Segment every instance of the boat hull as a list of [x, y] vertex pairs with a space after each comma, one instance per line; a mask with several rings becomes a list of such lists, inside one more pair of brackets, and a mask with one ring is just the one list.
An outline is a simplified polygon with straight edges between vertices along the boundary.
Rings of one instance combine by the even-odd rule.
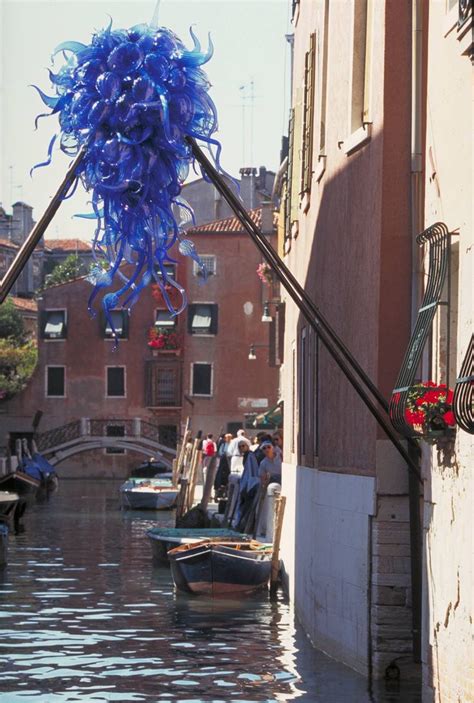
[[184, 551], [180, 548], [172, 550], [168, 553], [173, 579], [177, 589], [183, 591], [200, 595], [221, 596], [236, 594], [246, 595], [265, 588], [268, 584], [271, 571], [271, 556], [269, 552], [244, 550], [220, 544], [208, 543], [201, 543]]
[[6, 566], [8, 559], [8, 536], [9, 532], [8, 527], [5, 523], [0, 522], [0, 568]]
[[153, 528], [146, 533], [151, 546], [154, 561], [163, 562], [168, 562], [168, 550], [184, 544], [198, 543], [206, 539], [213, 540], [220, 539], [241, 541], [248, 539], [247, 535], [229, 529], [217, 528], [157, 528]]
[[9, 473], [4, 476], [0, 477], [0, 490], [12, 492], [17, 494], [25, 498], [34, 497], [42, 483], [38, 480], [21, 471], [15, 471]]
[[120, 488], [121, 507], [125, 509], [140, 510], [168, 510], [174, 507], [179, 492], [177, 487], [172, 485], [171, 480], [166, 478], [154, 478], [150, 479], [133, 477], [124, 482]]

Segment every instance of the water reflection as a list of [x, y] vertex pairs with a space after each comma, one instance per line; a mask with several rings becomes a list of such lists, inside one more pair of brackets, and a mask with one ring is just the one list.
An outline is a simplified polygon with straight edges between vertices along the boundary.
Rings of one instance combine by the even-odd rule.
[[[284, 701], [373, 703], [410, 703], [421, 700], [410, 692], [368, 694], [365, 680], [314, 650], [294, 623], [291, 611], [281, 594], [273, 601], [264, 593], [245, 600], [215, 600], [175, 594], [168, 567], [153, 568], [145, 531], [157, 522], [152, 514], [122, 512], [118, 510], [118, 484], [111, 482], [65, 482], [49, 504], [36, 505], [26, 518], [26, 532], [11, 539], [9, 567], [0, 574], [0, 698], [4, 703], [86, 701], [178, 701], [182, 703]], [[159, 513], [161, 525], [172, 525], [172, 514]]]

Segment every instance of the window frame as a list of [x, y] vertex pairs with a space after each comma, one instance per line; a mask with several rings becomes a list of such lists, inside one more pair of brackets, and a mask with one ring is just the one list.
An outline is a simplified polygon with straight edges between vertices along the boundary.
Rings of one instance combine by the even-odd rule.
[[[214, 302], [195, 301], [197, 302], [188, 305], [188, 326], [187, 330], [190, 335], [194, 337], [212, 337], [217, 335], [218, 331], [218, 304]], [[211, 321], [207, 332], [193, 332], [192, 327], [192, 321], [194, 314], [194, 309], [198, 306], [211, 306]]]
[[[372, 62], [373, 26], [374, 11], [373, 0], [352, 0], [352, 26], [351, 73], [348, 106], [348, 135], [342, 142], [344, 152], [348, 156], [370, 141], [372, 129], [371, 101], [372, 87]], [[360, 55], [359, 61], [356, 65], [356, 48], [360, 46], [360, 36], [364, 34], [364, 48]], [[364, 16], [362, 20], [358, 19], [358, 7], [363, 9]], [[360, 109], [360, 119], [356, 116]]]
[[[104, 454], [111, 456], [115, 455], [115, 456], [119, 455], [123, 456], [123, 455], [127, 454], [127, 450], [124, 448], [120, 448], [116, 450], [110, 447], [104, 447]], [[116, 435], [114, 436], [126, 438], [126, 425], [120, 425], [111, 423], [106, 425], [106, 437], [112, 437], [115, 435], [109, 435], [108, 432], [109, 427], [123, 427], [123, 435]]]
[[[67, 398], [66, 387], [66, 366], [59, 364], [50, 364], [45, 366], [45, 398], [55, 398], [53, 399], [62, 398]], [[53, 395], [48, 393], [48, 371], [53, 368], [59, 368], [63, 369], [63, 395]]]
[[[68, 332], [68, 314], [67, 308], [47, 308], [41, 311], [41, 315], [42, 317], [40, 335], [41, 339], [46, 342], [61, 342], [67, 340]], [[48, 313], [57, 313], [59, 312], [64, 313], [64, 335], [59, 337], [51, 337], [45, 336], [45, 332], [47, 323], [47, 317]]]
[[[213, 362], [203, 361], [195, 361], [190, 364], [191, 371], [190, 374], [190, 393], [191, 397], [210, 398], [214, 396], [214, 366]], [[205, 365], [210, 367], [210, 377], [209, 382], [210, 390], [209, 394], [199, 393], [194, 393], [193, 386], [194, 388], [194, 367], [198, 365]]]
[[[116, 308], [118, 309], [113, 309], [109, 312], [112, 314], [117, 312], [122, 314], [122, 333], [117, 335], [117, 339], [125, 341], [128, 341], [129, 337], [129, 322], [130, 318], [129, 311], [125, 309], [121, 308]], [[107, 319], [104, 313], [103, 320], [103, 335], [105, 341], [110, 341], [114, 342], [115, 338], [112, 333], [107, 333]]]
[[[124, 365], [113, 364], [115, 365], [105, 365], [105, 398], [122, 399], [127, 397], [127, 367]], [[111, 369], [118, 369], [116, 368], [123, 369], [123, 386], [124, 394], [122, 395], [112, 394], [114, 395], [109, 394], [109, 383], [108, 370]]]
[[167, 312], [171, 317], [171, 314], [168, 309], [169, 308], [163, 307], [156, 307], [155, 310], [155, 318], [154, 327], [158, 329], [159, 328], [164, 328], [172, 330], [176, 330], [177, 326], [177, 317], [175, 316], [170, 320], [163, 323], [158, 321], [158, 313], [163, 312]]
[[[208, 276], [216, 276], [217, 272], [217, 259], [216, 255], [212, 254], [200, 254], [200, 258], [202, 262], [206, 265], [205, 259], [212, 259], [212, 270], [206, 267]], [[202, 273], [200, 268], [197, 262], [193, 260], [193, 276], [197, 277], [201, 277]]]

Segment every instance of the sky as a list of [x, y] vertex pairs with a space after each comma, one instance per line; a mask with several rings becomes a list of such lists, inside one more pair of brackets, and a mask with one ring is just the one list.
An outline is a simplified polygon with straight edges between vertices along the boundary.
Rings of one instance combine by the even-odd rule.
[[[209, 31], [214, 45], [214, 57], [204, 66], [212, 85], [210, 93], [217, 107], [219, 118], [219, 131], [216, 135], [223, 145], [222, 166], [235, 176], [242, 166], [265, 166], [273, 171], [278, 168], [282, 134], [287, 134], [290, 55], [285, 35], [292, 31], [289, 19], [290, 0], [162, 0], [158, 3], [154, 0], [80, 0], [0, 0], [0, 202], [9, 214], [13, 202], [21, 200], [33, 206], [33, 217], [38, 219], [61, 180], [70, 160], [60, 152], [55, 150], [52, 164], [29, 175], [31, 166], [44, 160], [49, 142], [57, 127], [56, 116], [40, 119], [38, 130], [34, 130], [34, 118], [45, 108], [31, 84], [35, 84], [48, 94], [52, 94], [47, 71], [54, 48], [63, 41], [74, 40], [88, 43], [93, 32], [106, 26], [112, 16], [115, 28], [125, 28], [151, 20], [158, 12], [158, 23], [173, 30], [189, 46], [193, 46], [188, 32], [191, 25], [205, 47]], [[85, 240], [91, 240], [93, 227], [90, 221], [73, 218], [74, 214], [90, 211], [87, 194], [82, 189], [62, 205], [46, 233], [46, 239], [78, 237]]]

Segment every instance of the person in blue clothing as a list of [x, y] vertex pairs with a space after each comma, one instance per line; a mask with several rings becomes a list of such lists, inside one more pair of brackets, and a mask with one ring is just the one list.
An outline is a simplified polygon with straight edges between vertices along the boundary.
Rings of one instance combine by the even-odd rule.
[[267, 485], [270, 483], [281, 483], [282, 463], [281, 456], [277, 454], [274, 446], [271, 441], [262, 442], [261, 449], [265, 455], [259, 466], [258, 473], [262, 485]]

